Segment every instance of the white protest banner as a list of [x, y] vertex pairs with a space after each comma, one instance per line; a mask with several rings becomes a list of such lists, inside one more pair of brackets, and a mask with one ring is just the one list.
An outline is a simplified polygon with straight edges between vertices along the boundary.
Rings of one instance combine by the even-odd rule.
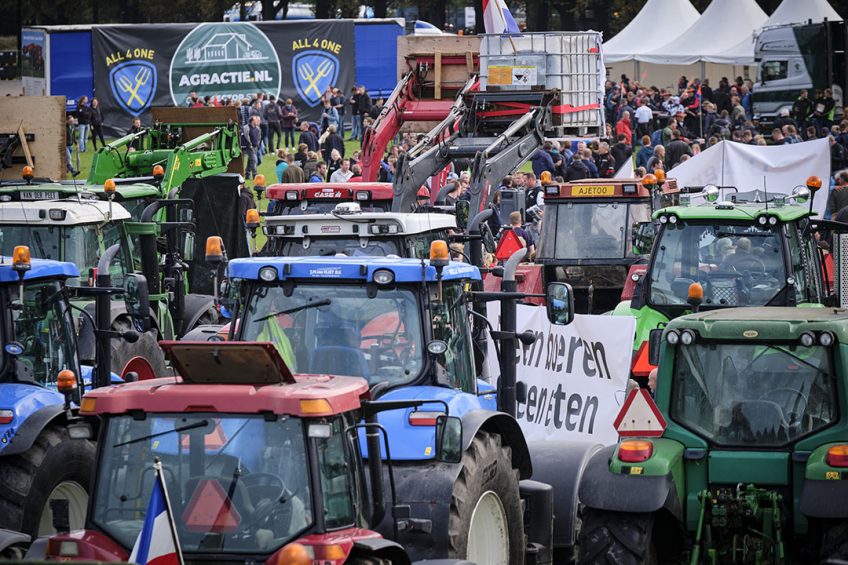
[[[526, 384], [526, 400], [516, 405], [516, 417], [528, 441], [551, 440], [588, 440], [611, 445], [619, 439], [613, 424], [624, 401], [631, 362], [632, 346], [635, 330], [635, 317], [580, 315], [568, 326], [554, 326], [548, 321], [544, 307], [519, 305], [517, 313], [517, 332], [532, 331], [536, 336], [535, 342], [528, 346], [519, 343], [517, 350], [517, 380]], [[495, 328], [499, 327], [499, 303], [489, 303], [488, 318]], [[500, 373], [495, 353], [490, 343], [488, 354], [490, 374], [496, 377]]]

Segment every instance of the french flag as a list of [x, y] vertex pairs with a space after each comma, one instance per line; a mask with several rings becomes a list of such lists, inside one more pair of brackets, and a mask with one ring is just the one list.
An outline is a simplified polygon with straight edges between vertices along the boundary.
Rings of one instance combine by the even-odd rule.
[[503, 0], [483, 0], [483, 16], [485, 33], [490, 34], [519, 33], [518, 27], [509, 9]]
[[156, 470], [154, 486], [142, 529], [136, 541], [128, 561], [140, 565], [183, 565], [182, 556], [169, 510], [168, 497], [161, 476], [161, 465], [157, 463], [153, 466]]

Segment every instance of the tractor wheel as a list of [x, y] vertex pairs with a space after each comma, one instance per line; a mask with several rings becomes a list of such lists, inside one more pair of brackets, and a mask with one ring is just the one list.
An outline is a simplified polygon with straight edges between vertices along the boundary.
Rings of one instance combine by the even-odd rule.
[[87, 440], [74, 440], [69, 437], [66, 428], [52, 424], [42, 431], [28, 451], [22, 454], [0, 457], [0, 483], [3, 487], [0, 491], [0, 528], [21, 532], [30, 535], [32, 539], [54, 533], [50, 500], [65, 499], [69, 501], [70, 530], [83, 528], [89, 496], [89, 483], [95, 458], [95, 448], [93, 443]]
[[[112, 372], [120, 375], [129, 360], [137, 356], [145, 358], [150, 364], [156, 375], [167, 375], [164, 353], [158, 343], [157, 329], [151, 329], [139, 335], [139, 339], [134, 344], [119, 338], [110, 340]], [[121, 315], [112, 323], [112, 331], [125, 331], [135, 328], [128, 315]]]
[[589, 509], [585, 509], [582, 519], [582, 524], [578, 538], [578, 565], [621, 565], [654, 564], [658, 562], [652, 539], [654, 520], [653, 514], [635, 514]]
[[823, 533], [820, 549], [820, 557], [822, 562], [831, 562], [828, 560], [833, 560], [833, 562], [840, 562], [848, 560], [848, 522], [835, 522], [822, 527]]
[[483, 431], [479, 431], [462, 457], [462, 468], [453, 488], [449, 522], [449, 557], [490, 565], [520, 565], [524, 563], [525, 539], [523, 528], [523, 515], [518, 486], [518, 471], [512, 467], [511, 448], [503, 446], [500, 436]]
[[203, 325], [214, 325], [219, 323], [220, 317], [214, 307], [211, 307], [205, 311], [191, 327], [187, 328], [180, 338], [181, 339], [189, 332]]

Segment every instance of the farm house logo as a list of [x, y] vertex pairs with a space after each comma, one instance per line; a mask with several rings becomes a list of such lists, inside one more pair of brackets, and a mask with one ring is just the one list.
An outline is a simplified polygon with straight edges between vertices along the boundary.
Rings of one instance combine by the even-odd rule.
[[224, 23], [220, 24], [203, 24], [191, 31], [181, 42], [172, 59], [169, 73], [171, 96], [176, 105], [185, 106], [192, 91], [199, 96], [223, 96], [241, 98], [257, 92], [264, 92], [278, 96], [281, 86], [280, 62], [275, 49], [265, 34], [252, 24], [242, 23]]
[[106, 58], [106, 65], [109, 70], [109, 82], [113, 97], [126, 112], [137, 117], [148, 109], [155, 97], [158, 80], [158, 74], [153, 60], [155, 53], [154, 49], [138, 48], [131, 48], [110, 53]]
[[322, 96], [328, 87], [334, 86], [338, 76], [340, 66], [338, 56], [342, 47], [339, 43], [326, 39], [303, 39], [293, 41], [292, 77], [296, 89], [302, 100], [310, 107], [316, 107], [321, 101]]

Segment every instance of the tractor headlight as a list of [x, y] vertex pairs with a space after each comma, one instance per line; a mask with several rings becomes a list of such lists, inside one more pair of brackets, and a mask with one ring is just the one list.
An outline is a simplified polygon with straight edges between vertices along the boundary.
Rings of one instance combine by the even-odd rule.
[[267, 282], [271, 282], [277, 279], [277, 272], [276, 268], [268, 266], [260, 269], [259, 274], [259, 278], [263, 281]]
[[694, 342], [696, 338], [695, 333], [691, 330], [683, 330], [680, 335], [680, 340], [682, 344], [686, 345], [690, 345]]
[[777, 225], [778, 221], [777, 217], [773, 216], [770, 216], [768, 220], [768, 222], [770, 226], [773, 226]]
[[674, 224], [676, 224], [678, 221], [678, 217], [675, 215], [670, 215], [668, 219], [669, 223]]
[[391, 284], [394, 280], [395, 277], [393, 271], [386, 269], [379, 269], [374, 272], [373, 277], [374, 282], [378, 284], [383, 285]]
[[815, 337], [813, 333], [809, 332], [803, 332], [800, 337], [800, 342], [802, 346], [807, 347], [812, 346], [815, 342]]
[[666, 338], [667, 342], [671, 345], [676, 345], [680, 340], [680, 334], [675, 330], [671, 330], [667, 333]]
[[819, 336], [819, 344], [825, 347], [829, 347], [833, 344], [835, 340], [834, 335], [830, 332], [824, 331]]
[[668, 216], [667, 215], [663, 215], [659, 217], [659, 222], [662, 224], [666, 224], [669, 220]]

